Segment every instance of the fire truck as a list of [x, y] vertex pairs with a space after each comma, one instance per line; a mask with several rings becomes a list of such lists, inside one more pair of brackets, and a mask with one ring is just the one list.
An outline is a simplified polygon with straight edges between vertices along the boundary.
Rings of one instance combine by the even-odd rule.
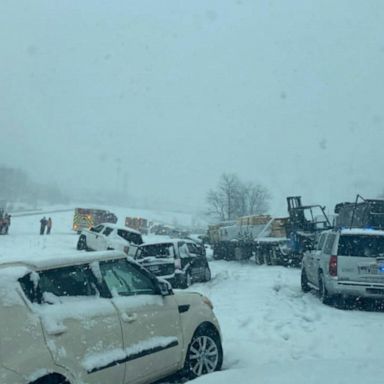
[[88, 229], [102, 223], [110, 223], [117, 224], [117, 216], [111, 212], [106, 210], [98, 209], [76, 208], [74, 213], [73, 224], [72, 229], [79, 234], [83, 229]]

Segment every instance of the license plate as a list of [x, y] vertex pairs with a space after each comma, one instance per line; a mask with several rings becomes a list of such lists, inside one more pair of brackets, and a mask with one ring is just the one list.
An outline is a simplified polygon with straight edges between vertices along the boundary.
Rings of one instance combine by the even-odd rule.
[[152, 272], [159, 272], [160, 270], [161, 269], [157, 266], [148, 266], [147, 268]]

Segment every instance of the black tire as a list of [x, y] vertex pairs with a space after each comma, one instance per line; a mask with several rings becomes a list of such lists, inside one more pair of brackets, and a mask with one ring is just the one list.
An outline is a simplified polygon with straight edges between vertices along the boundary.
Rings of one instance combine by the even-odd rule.
[[239, 261], [243, 260], [243, 248], [241, 247], [235, 247], [234, 250], [233, 254], [234, 256], [233, 255], [234, 260]]
[[264, 254], [264, 264], [268, 265], [268, 266], [272, 265], [270, 253], [269, 255], [269, 250], [268, 252]]
[[308, 280], [305, 269], [303, 268], [302, 267], [301, 276], [301, 288], [304, 293], [306, 293], [310, 291], [311, 289], [308, 284]]
[[77, 250], [85, 250], [89, 249], [87, 247], [86, 237], [83, 235], [82, 234], [79, 238], [77, 245]]
[[211, 326], [202, 326], [197, 329], [188, 347], [183, 373], [187, 378], [192, 379], [201, 376], [205, 374], [220, 370], [223, 362], [223, 352], [220, 337], [217, 331]]
[[222, 251], [218, 246], [214, 246], [212, 247], [213, 251], [213, 259], [215, 260], [219, 260], [223, 259]]
[[262, 250], [261, 249], [257, 249], [255, 252], [255, 262], [257, 265], [261, 265], [264, 264], [264, 258], [262, 252]]
[[351, 309], [352, 307], [351, 302], [351, 298], [350, 298], [347, 296], [339, 295], [333, 298], [333, 304], [337, 309], [344, 310]]
[[323, 273], [321, 271], [319, 274], [319, 295], [320, 299], [324, 304], [328, 305], [332, 304], [332, 296], [330, 296], [327, 290], [325, 285]]
[[68, 380], [66, 380], [66, 378], [58, 374], [50, 374], [50, 375], [43, 377], [32, 383], [33, 384], [70, 384]]

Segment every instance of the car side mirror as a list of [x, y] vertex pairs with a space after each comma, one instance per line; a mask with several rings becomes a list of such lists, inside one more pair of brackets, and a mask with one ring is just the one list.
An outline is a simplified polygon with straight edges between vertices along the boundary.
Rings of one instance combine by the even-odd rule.
[[173, 293], [172, 287], [170, 283], [167, 281], [163, 279], [158, 279], [158, 285], [160, 292], [161, 295], [164, 296], [172, 295]]

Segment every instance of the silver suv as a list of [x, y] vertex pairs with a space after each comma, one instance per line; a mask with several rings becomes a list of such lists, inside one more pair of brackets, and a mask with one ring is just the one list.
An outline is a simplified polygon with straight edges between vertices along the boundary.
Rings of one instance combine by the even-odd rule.
[[318, 290], [321, 300], [325, 303], [333, 303], [334, 299], [341, 298], [355, 297], [384, 298], [384, 231], [365, 229], [342, 229], [335, 231], [327, 231], [322, 233], [317, 244], [316, 249], [306, 252], [302, 260], [301, 281], [302, 291], [307, 292], [312, 288]]
[[196, 293], [174, 293], [167, 282], [162, 282], [137, 264], [127, 259], [125, 253], [111, 252], [96, 252], [70, 255], [49, 260], [20, 261], [16, 263], [0, 264], [0, 384], [98, 384], [149, 383], [180, 371], [191, 378], [220, 369], [223, 358], [220, 330], [210, 302], [206, 297]]

